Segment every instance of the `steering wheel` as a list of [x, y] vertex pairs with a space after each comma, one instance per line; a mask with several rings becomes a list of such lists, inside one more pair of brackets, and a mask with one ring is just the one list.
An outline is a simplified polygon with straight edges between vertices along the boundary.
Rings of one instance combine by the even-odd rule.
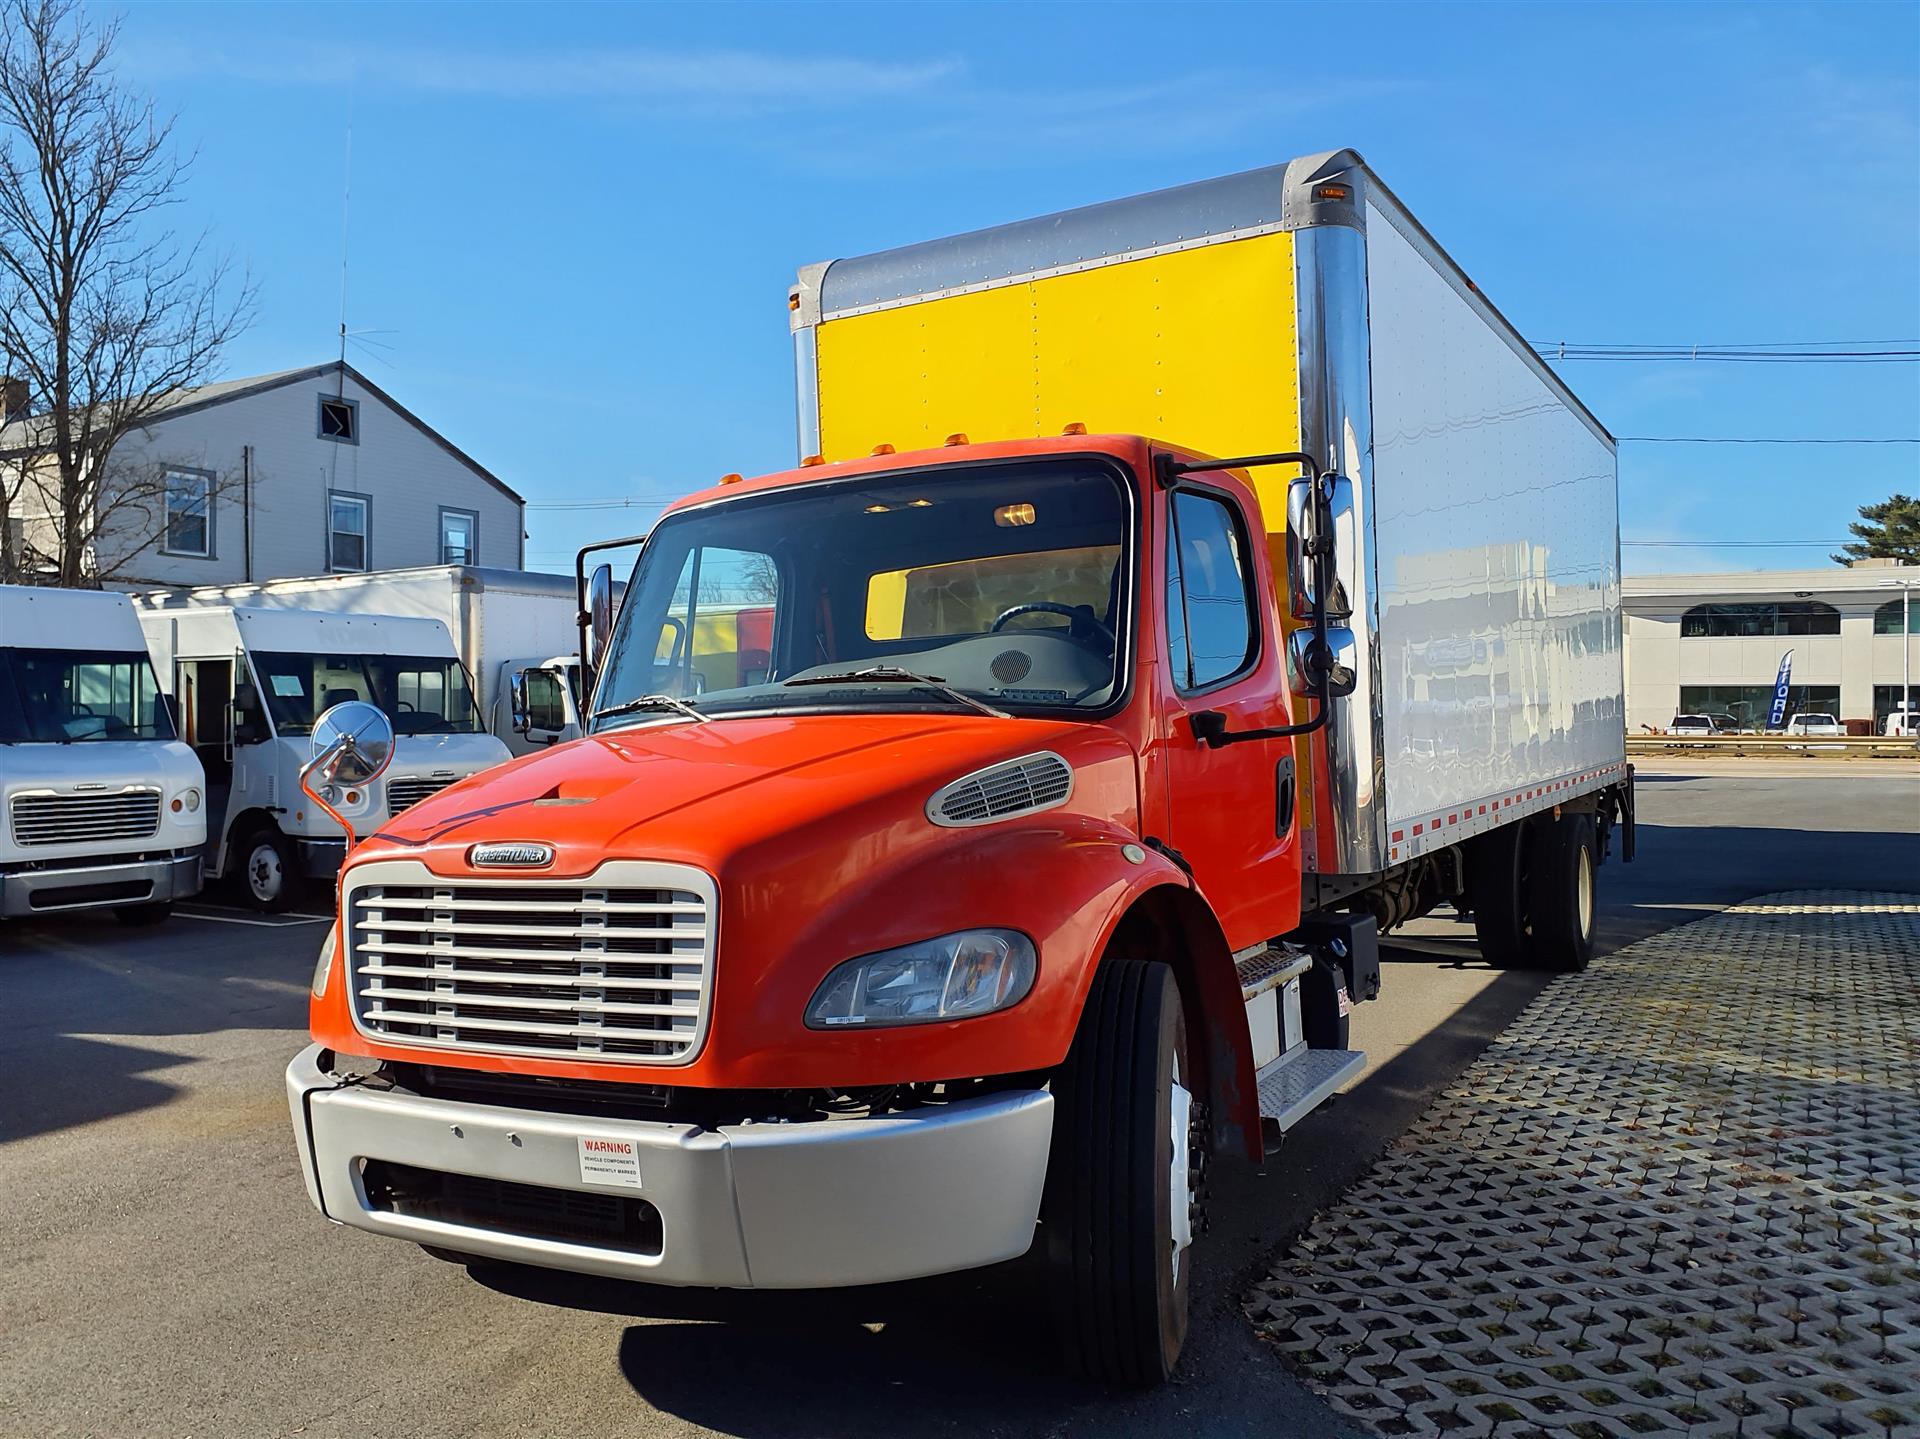
[[1049, 601], [1036, 601], [1014, 605], [1001, 612], [991, 624], [989, 633], [999, 633], [1010, 620], [1031, 613], [1049, 613], [1061, 615], [1069, 619], [1069, 637], [1076, 639], [1084, 638], [1090, 633], [1097, 634], [1110, 646], [1117, 642], [1114, 633], [1095, 616], [1090, 606], [1075, 606]]
[[395, 705], [396, 711], [401, 713], [410, 712], [417, 712], [417, 707], [414, 703], [403, 700], [396, 700]]

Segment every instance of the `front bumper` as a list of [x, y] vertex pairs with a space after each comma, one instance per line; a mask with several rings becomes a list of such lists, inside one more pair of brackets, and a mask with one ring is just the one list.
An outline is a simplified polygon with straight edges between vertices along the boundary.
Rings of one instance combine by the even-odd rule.
[[[292, 1061], [285, 1080], [310, 1200], [328, 1219], [372, 1232], [501, 1260], [660, 1284], [736, 1288], [815, 1288], [886, 1282], [977, 1267], [1017, 1257], [1032, 1244], [1050, 1144], [1053, 1100], [1044, 1090], [1019, 1090], [878, 1119], [701, 1127], [688, 1124], [587, 1117], [442, 1100], [342, 1083], [324, 1067], [325, 1050], [313, 1044]], [[659, 1216], [654, 1237], [639, 1247], [517, 1232], [507, 1220], [471, 1223], [397, 1212], [367, 1183], [369, 1161], [500, 1183], [644, 1202]], [[631, 1141], [637, 1152], [640, 1188], [584, 1181], [581, 1140]]]
[[96, 864], [12, 870], [0, 874], [0, 917], [15, 917], [173, 901], [188, 898], [201, 890], [201, 853], [197, 848], [124, 861], [105, 860]]

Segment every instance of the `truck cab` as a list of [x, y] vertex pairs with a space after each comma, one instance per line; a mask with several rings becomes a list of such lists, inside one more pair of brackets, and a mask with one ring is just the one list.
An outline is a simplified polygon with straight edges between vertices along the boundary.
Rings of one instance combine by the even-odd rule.
[[139, 625], [124, 595], [0, 585], [0, 811], [0, 919], [106, 909], [125, 923], [150, 923], [165, 917], [174, 902], [199, 892], [206, 825], [203, 772], [192, 750], [180, 741], [170, 705], [157, 682]]
[[312, 725], [324, 710], [349, 699], [370, 700], [388, 713], [399, 736], [395, 762], [380, 782], [337, 796], [337, 804], [359, 824], [371, 826], [508, 757], [502, 742], [484, 730], [470, 681], [443, 623], [419, 618], [215, 605], [142, 608], [140, 622], [170, 684], [186, 741], [205, 768], [208, 794], [207, 877], [233, 879], [240, 899], [263, 911], [283, 911], [297, 902], [307, 882], [332, 880], [346, 849], [337, 823], [301, 794], [298, 775], [307, 758]]

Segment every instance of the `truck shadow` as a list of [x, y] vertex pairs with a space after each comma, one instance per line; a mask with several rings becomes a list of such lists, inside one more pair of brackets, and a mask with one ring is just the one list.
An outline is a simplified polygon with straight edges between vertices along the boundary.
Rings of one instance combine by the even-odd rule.
[[0, 1144], [163, 1106], [184, 1092], [164, 1072], [194, 1063], [200, 1047], [166, 1040], [234, 1029], [284, 1030], [291, 1044], [306, 1030], [308, 980], [324, 930], [318, 925], [277, 929], [214, 924], [178, 916], [152, 929], [127, 929], [105, 919], [9, 925], [0, 938]]

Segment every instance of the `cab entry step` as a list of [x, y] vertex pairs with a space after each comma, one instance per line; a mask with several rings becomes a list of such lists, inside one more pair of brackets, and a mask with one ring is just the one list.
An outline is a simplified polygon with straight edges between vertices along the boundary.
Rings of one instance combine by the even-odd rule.
[[1367, 1058], [1363, 1051], [1340, 1049], [1319, 1049], [1298, 1045], [1258, 1071], [1256, 1081], [1262, 1118], [1273, 1120], [1282, 1131], [1288, 1130], [1313, 1111], [1340, 1086], [1363, 1069]]

